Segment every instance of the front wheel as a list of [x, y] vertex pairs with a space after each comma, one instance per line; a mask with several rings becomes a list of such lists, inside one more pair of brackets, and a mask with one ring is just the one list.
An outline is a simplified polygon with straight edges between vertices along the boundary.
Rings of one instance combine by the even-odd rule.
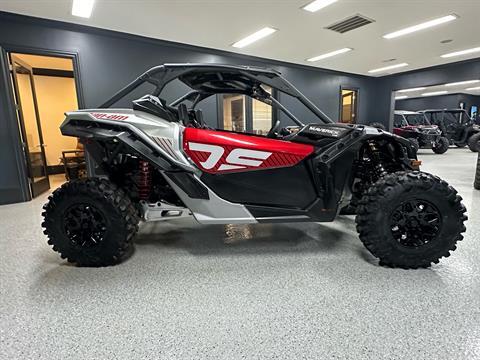
[[105, 179], [83, 179], [68, 182], [53, 192], [44, 208], [44, 221], [42, 225], [48, 238], [48, 244], [52, 245], [54, 251], [60, 253], [61, 257], [80, 266], [107, 266], [116, 264], [127, 258], [133, 252], [133, 239], [138, 229], [139, 218], [132, 203], [123, 191]]
[[439, 137], [437, 141], [433, 147], [432, 148], [433, 152], [437, 154], [442, 154], [446, 152], [448, 150], [449, 146], [449, 142], [447, 138], [443, 137]]
[[430, 174], [416, 171], [412, 172], [399, 172], [388, 175], [373, 184], [360, 201], [358, 207], [356, 221], [360, 239], [368, 250], [384, 265], [406, 269], [424, 267], [428, 267], [433, 263], [438, 263], [442, 257], [448, 257], [451, 251], [455, 250], [457, 241], [463, 240], [462, 234], [465, 230], [464, 222], [467, 218], [465, 214], [466, 210], [461, 202], [461, 198], [454, 189], [441, 179]]
[[473, 152], [479, 152], [480, 144], [480, 133], [477, 133], [473, 135], [468, 139], [468, 145], [469, 149]]

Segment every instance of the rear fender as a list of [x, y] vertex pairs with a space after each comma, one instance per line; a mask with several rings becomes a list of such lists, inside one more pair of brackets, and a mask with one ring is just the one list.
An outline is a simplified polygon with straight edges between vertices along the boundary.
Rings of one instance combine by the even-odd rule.
[[80, 111], [76, 112], [66, 113], [67, 117], [60, 127], [62, 134], [66, 136], [70, 136], [85, 139], [87, 144], [96, 141], [104, 142], [109, 141], [121, 143], [133, 150], [137, 155], [148, 161], [161, 170], [170, 171], [179, 169], [191, 172], [196, 171], [185, 158], [179, 149], [181, 132], [179, 128], [175, 138], [162, 138], [153, 136], [148, 134], [135, 124], [128, 122], [95, 117], [89, 112]]

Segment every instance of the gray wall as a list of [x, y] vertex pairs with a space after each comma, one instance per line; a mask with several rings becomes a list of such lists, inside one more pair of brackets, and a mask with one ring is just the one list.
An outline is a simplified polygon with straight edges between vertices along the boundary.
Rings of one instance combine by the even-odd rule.
[[[17, 47], [16, 51], [24, 51], [28, 48], [74, 53], [78, 54], [80, 82], [80, 91], [83, 106], [89, 108], [98, 106], [110, 96], [141, 73], [154, 65], [170, 62], [195, 62], [252, 65], [277, 69], [329, 116], [334, 120], [338, 120], [339, 114], [340, 86], [359, 88], [359, 104], [358, 123], [381, 122], [388, 125], [392, 107], [392, 90], [423, 85], [434, 85], [444, 82], [466, 80], [480, 74], [480, 60], [461, 63], [381, 78], [375, 78], [333, 71], [252, 57], [226, 52], [140, 37], [121, 33], [0, 12], [0, 48]], [[8, 74], [2, 65], [0, 76], [0, 204], [26, 200], [24, 177], [24, 169], [17, 160], [21, 153], [19, 138], [15, 115], [12, 108], [7, 105], [11, 103]], [[211, 125], [216, 126], [216, 105], [215, 100], [203, 105], [206, 121]], [[292, 111], [304, 122], [316, 122], [315, 118], [296, 103], [292, 103]], [[173, 85], [166, 97], [170, 99], [181, 93], [181, 87]]]
[[[292, 82], [333, 119], [338, 119], [339, 111], [340, 86], [353, 86], [361, 89], [359, 104], [359, 122], [369, 122], [370, 112], [375, 99], [370, 95], [374, 88], [374, 79], [367, 77], [313, 68], [256, 58], [225, 52], [156, 40], [120, 33], [5, 13], [0, 13], [0, 47], [16, 46], [78, 53], [80, 73], [81, 89], [85, 108], [96, 107], [114, 93], [141, 73], [154, 65], [170, 62], [192, 62], [238, 64], [260, 66], [278, 69]], [[0, 77], [0, 157], [0, 203], [5, 203], [26, 200], [26, 195], [20, 182], [24, 176], [23, 169], [18, 167], [15, 154], [19, 154], [19, 141], [15, 116], [8, 112], [9, 93], [7, 86], [8, 75], [4, 72]], [[216, 105], [214, 101], [203, 105], [206, 116], [206, 121], [212, 125], [216, 125]], [[311, 115], [296, 111], [303, 121], [308, 122], [316, 121]], [[180, 93], [180, 88], [173, 86], [166, 98], [171, 98]]]

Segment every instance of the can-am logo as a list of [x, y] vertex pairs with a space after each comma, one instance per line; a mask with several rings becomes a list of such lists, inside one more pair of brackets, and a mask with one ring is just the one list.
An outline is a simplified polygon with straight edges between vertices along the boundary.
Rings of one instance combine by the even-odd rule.
[[238, 148], [231, 150], [225, 158], [224, 154], [228, 151], [221, 146], [201, 143], [188, 142], [189, 150], [194, 151], [209, 153], [208, 157], [199, 163], [204, 170], [212, 170], [219, 164], [217, 171], [224, 171], [244, 169], [250, 167], [260, 167], [264, 161], [270, 157], [273, 153], [262, 151]]
[[97, 119], [112, 120], [126, 120], [130, 117], [127, 115], [111, 113], [91, 113], [91, 115]]

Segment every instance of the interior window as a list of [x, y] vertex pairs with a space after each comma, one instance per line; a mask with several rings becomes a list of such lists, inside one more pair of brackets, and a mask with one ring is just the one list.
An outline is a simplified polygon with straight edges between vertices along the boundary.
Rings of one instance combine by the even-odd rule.
[[239, 132], [246, 132], [246, 96], [242, 95], [234, 94], [224, 94], [223, 97], [223, 128], [227, 130]]

